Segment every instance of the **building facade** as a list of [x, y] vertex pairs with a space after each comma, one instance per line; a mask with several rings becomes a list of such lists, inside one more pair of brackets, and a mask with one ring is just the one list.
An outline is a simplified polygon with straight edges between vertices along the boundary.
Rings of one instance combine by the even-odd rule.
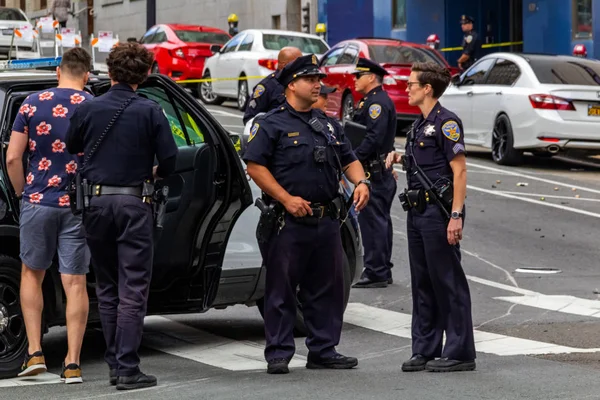
[[[513, 43], [523, 43], [485, 49], [484, 53], [500, 51], [517, 51], [556, 54], [572, 54], [575, 44], [585, 44], [589, 58], [600, 58], [600, 42], [593, 39], [600, 34], [600, 0], [376, 0], [319, 0], [318, 19], [327, 26], [327, 41], [331, 46], [342, 40], [360, 36], [373, 37], [390, 37], [424, 44], [429, 34], [437, 34], [440, 39], [440, 48], [456, 47], [461, 45], [463, 35], [459, 22], [461, 15], [466, 14], [475, 19], [475, 29], [479, 34], [484, 44]], [[454, 65], [461, 51], [446, 51], [445, 56]]]

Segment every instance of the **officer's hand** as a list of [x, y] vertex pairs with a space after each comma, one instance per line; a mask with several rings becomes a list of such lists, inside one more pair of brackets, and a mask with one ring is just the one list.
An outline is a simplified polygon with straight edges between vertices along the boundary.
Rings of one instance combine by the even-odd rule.
[[354, 205], [357, 212], [359, 212], [364, 209], [368, 202], [370, 197], [369, 187], [365, 184], [359, 184], [354, 191]]
[[448, 225], [447, 231], [447, 235], [448, 241], [450, 245], [457, 245], [462, 238], [462, 218], [457, 219], [451, 219]]
[[392, 169], [392, 175], [397, 182], [399, 178], [399, 176], [396, 170]]
[[402, 162], [402, 155], [394, 151], [392, 151], [387, 155], [385, 163], [387, 169], [391, 168], [393, 164]]
[[159, 180], [163, 179], [157, 175], [157, 173], [158, 165], [153, 167], [153, 177], [155, 181]]
[[298, 196], [291, 196], [284, 204], [284, 206], [289, 213], [296, 217], [303, 217], [307, 215], [314, 215], [310, 206], [311, 203]]

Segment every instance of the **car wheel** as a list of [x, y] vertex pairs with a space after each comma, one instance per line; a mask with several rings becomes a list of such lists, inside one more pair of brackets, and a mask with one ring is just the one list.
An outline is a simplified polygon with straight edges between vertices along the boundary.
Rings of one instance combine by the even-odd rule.
[[500, 165], [517, 165], [521, 163], [523, 155], [522, 151], [514, 149], [514, 138], [511, 124], [507, 115], [502, 114], [497, 117], [494, 127], [492, 139], [492, 155], [494, 162]]
[[[209, 82], [201, 82], [199, 85], [199, 97], [204, 104], [211, 105], [219, 105], [223, 103], [225, 99], [221, 97], [216, 95], [213, 91], [212, 86], [212, 82], [208, 81]], [[204, 74], [203, 79], [209, 79], [212, 77], [208, 71]]]
[[238, 109], [241, 111], [245, 111], [248, 101], [248, 85], [247, 80], [242, 80], [239, 82], [238, 89], [238, 96], [237, 101]]
[[160, 72], [159, 67], [157, 63], [155, 63], [152, 65], [151, 72], [153, 74], [159, 74]]
[[23, 361], [28, 346], [25, 325], [20, 305], [20, 299], [19, 294], [21, 265], [19, 261], [11, 257], [0, 255], [0, 378], [15, 377]]
[[341, 116], [342, 121], [346, 120], [347, 119], [352, 120], [354, 113], [354, 101], [351, 93], [348, 93], [344, 95], [342, 102], [342, 107]]

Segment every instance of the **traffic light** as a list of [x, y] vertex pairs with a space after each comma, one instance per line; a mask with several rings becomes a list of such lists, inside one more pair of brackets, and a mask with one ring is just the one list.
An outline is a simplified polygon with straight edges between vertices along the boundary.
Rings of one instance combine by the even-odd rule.
[[305, 6], [301, 8], [302, 12], [302, 31], [306, 33], [310, 33], [310, 3], [306, 3], [306, 5]]

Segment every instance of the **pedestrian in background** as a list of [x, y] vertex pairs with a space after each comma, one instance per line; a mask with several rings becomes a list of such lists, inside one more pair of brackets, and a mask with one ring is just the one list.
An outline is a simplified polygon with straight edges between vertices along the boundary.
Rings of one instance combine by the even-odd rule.
[[461, 70], [465, 70], [471, 67], [479, 57], [481, 52], [481, 42], [478, 33], [473, 29], [474, 19], [469, 16], [463, 15], [460, 21], [462, 30], [464, 34], [462, 45], [463, 53], [458, 61], [458, 65]]
[[[412, 318], [412, 357], [402, 365], [402, 370], [407, 372], [425, 370], [436, 372], [467, 371], [474, 370], [476, 357], [472, 321], [470, 291], [461, 263], [460, 242], [463, 236], [464, 215], [467, 184], [466, 155], [462, 122], [455, 114], [443, 107], [438, 101], [448, 86], [451, 78], [448, 70], [434, 63], [414, 63], [407, 87], [410, 105], [419, 107], [422, 114], [414, 124], [407, 138], [404, 164], [407, 171], [408, 197], [410, 201], [407, 218], [407, 233], [413, 303]], [[449, 184], [454, 188], [450, 208], [445, 211], [450, 215], [449, 221], [440, 206], [432, 201], [432, 194], [427, 192], [416, 175], [419, 166], [435, 189]], [[386, 159], [387, 168], [403, 159], [399, 154], [391, 152]], [[444, 333], [446, 341], [443, 347]]]
[[[153, 55], [140, 44], [127, 42], [113, 47], [106, 61], [112, 86], [107, 93], [85, 103], [71, 118], [71, 124], [66, 139], [67, 150], [72, 153], [84, 152], [86, 156], [82, 170], [82, 178], [89, 182], [92, 195], [83, 219], [96, 277], [96, 290], [102, 327], [106, 344], [105, 360], [109, 366], [109, 382], [120, 390], [137, 389], [157, 385], [156, 377], [142, 373], [139, 367], [140, 361], [138, 352], [141, 342], [152, 273], [154, 224], [152, 207], [144, 193], [144, 182], [167, 177], [175, 170], [177, 149], [168, 120], [159, 104], [136, 94], [137, 87], [145, 81], [153, 61]], [[159, 165], [153, 168], [155, 156]]]
[[71, 12], [71, 0], [53, 0], [51, 6], [50, 13], [54, 20], [58, 21], [60, 28], [65, 28], [68, 20], [69, 15]]
[[[47, 269], [52, 265], [54, 257], [58, 251], [58, 268], [67, 299], [66, 314], [68, 349], [63, 365], [61, 377], [67, 384], [83, 382], [80, 364], [80, 354], [88, 316], [89, 304], [86, 286], [86, 275], [89, 269], [90, 257], [86, 243], [81, 218], [72, 214], [67, 189], [68, 184], [81, 162], [81, 157], [66, 152], [65, 138], [69, 124], [69, 118], [81, 104], [91, 100], [92, 96], [84, 90], [91, 66], [91, 57], [83, 48], [74, 48], [65, 52], [57, 71], [58, 87], [29, 95], [21, 106], [14, 123], [7, 153], [7, 169], [14, 190], [22, 199], [20, 215], [20, 257], [23, 263], [20, 290], [21, 304], [28, 341], [28, 350], [19, 376], [32, 376], [46, 371], [45, 359], [41, 346], [43, 301], [42, 284]], [[23, 168], [23, 155], [28, 152], [28, 165], [26, 177]]]

